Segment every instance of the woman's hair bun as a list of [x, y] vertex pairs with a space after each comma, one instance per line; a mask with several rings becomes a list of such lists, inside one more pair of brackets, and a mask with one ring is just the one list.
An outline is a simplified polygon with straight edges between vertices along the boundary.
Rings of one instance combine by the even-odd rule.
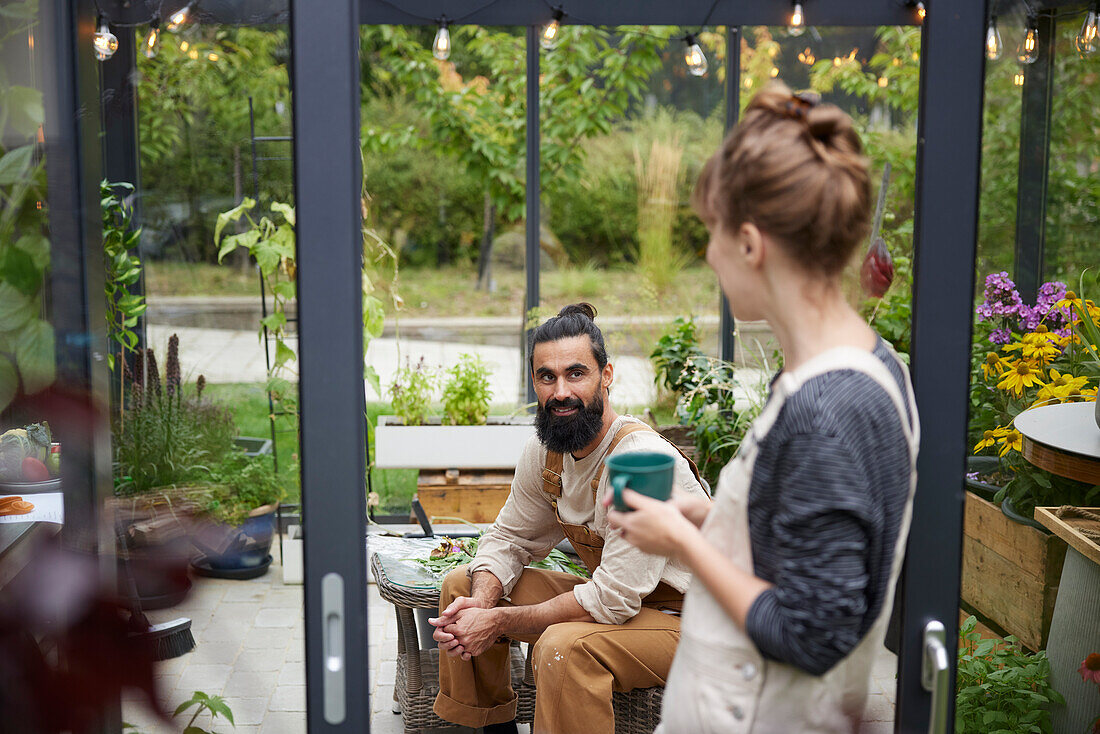
[[561, 317], [571, 315], [582, 315], [586, 317], [590, 320], [594, 320], [597, 314], [595, 307], [587, 302], [578, 302], [580, 303], [571, 304], [564, 307], [559, 311], [558, 316]]
[[829, 104], [817, 106], [807, 111], [805, 118], [806, 125], [811, 136], [831, 147], [835, 147], [843, 151], [858, 153], [860, 147], [858, 139], [853, 128], [851, 118], [836, 106]]

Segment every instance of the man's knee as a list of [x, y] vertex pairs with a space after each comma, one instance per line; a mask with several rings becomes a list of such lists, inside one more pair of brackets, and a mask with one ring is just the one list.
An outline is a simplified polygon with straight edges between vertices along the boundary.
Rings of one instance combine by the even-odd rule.
[[471, 582], [466, 570], [468, 565], [462, 565], [455, 568], [445, 576], [441, 585], [440, 596], [440, 612], [456, 598], [469, 595], [471, 588]]
[[570, 657], [574, 655], [577, 649], [584, 647], [578, 643], [592, 631], [592, 623], [565, 622], [552, 625], [545, 630], [534, 645], [532, 653], [534, 666], [536, 672], [557, 666], [565, 666]]

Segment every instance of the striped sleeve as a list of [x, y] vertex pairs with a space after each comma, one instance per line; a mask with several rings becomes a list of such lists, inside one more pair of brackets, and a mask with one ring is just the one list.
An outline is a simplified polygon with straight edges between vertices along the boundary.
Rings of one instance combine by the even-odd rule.
[[833, 435], [801, 433], [790, 436], [780, 448], [780, 456], [772, 486], [783, 496], [769, 519], [771, 541], [766, 548], [753, 548], [768, 557], [760, 559], [771, 571], [772, 588], [758, 596], [748, 613], [746, 631], [764, 656], [795, 666], [816, 676], [825, 673], [856, 646], [862, 634], [861, 626], [867, 611], [869, 575], [868, 564], [872, 539], [876, 531], [868, 479], [849, 449], [850, 442]]

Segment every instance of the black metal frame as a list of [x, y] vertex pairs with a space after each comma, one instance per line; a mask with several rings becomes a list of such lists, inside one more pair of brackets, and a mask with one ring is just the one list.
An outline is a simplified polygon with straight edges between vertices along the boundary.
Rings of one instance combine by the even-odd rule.
[[[535, 33], [552, 16], [552, 6], [540, 0], [512, 0], [487, 5], [481, 0], [419, 0], [398, 5], [380, 0], [329, 0], [291, 14], [293, 52], [296, 198], [298, 217], [303, 500], [308, 537], [326, 541], [306, 544], [307, 669], [310, 731], [363, 731], [368, 725], [366, 639], [364, 532], [363, 449], [364, 442], [359, 224], [358, 24], [429, 24], [444, 14], [471, 24], [527, 26], [529, 79], [539, 59]], [[924, 30], [918, 148], [914, 295], [913, 372], [925, 433], [919, 465], [920, 476], [910, 544], [909, 582], [901, 603], [907, 623], [900, 654], [897, 731], [927, 731], [929, 695], [919, 685], [920, 632], [926, 619], [941, 619], [947, 629], [948, 649], [953, 652], [958, 600], [971, 302], [973, 293], [984, 60], [982, 49], [986, 3], [944, 3], [941, 9], [931, 2]], [[785, 25], [789, 1], [710, 0], [574, 0], [584, 23], [599, 25], [690, 25], [710, 16], [711, 25]], [[319, 605], [323, 576], [335, 572], [345, 579], [345, 665], [349, 707], [342, 723], [325, 722], [320, 681], [325, 666]], [[917, 22], [914, 9], [894, 0], [816, 0], [806, 6], [813, 25], [911, 25]], [[528, 197], [528, 306], [538, 304], [538, 196]], [[537, 92], [529, 83], [528, 181], [529, 189], [538, 191]], [[736, 111], [736, 79], [727, 92]], [[281, 3], [267, 5], [276, 14]], [[722, 350], [732, 357], [732, 343]]]

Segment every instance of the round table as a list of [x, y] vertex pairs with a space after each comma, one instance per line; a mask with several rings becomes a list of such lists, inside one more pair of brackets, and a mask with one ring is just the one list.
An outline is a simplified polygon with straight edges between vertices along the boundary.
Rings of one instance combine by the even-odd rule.
[[[1100, 713], [1100, 702], [1094, 684], [1083, 682], [1076, 669], [1088, 653], [1100, 651], [1100, 561], [1091, 544], [1085, 543], [1051, 512], [1055, 507], [1036, 510], [1036, 519], [1069, 544], [1049, 633], [1047, 651], [1051, 666], [1050, 684], [1066, 697], [1067, 706], [1053, 708], [1051, 717], [1055, 734], [1075, 734], [1085, 730]], [[1100, 484], [1100, 431], [1094, 419], [1094, 402], [1059, 404], [1030, 409], [1018, 415], [1014, 424], [1023, 436], [1022, 453], [1029, 462], [1056, 475], [1089, 483]]]
[[1022, 454], [1029, 462], [1056, 475], [1094, 484], [1100, 483], [1100, 429], [1096, 424], [1094, 416], [1095, 405], [1091, 402], [1057, 404], [1030, 409], [1019, 414], [1014, 421], [1015, 428], [1022, 434]]

